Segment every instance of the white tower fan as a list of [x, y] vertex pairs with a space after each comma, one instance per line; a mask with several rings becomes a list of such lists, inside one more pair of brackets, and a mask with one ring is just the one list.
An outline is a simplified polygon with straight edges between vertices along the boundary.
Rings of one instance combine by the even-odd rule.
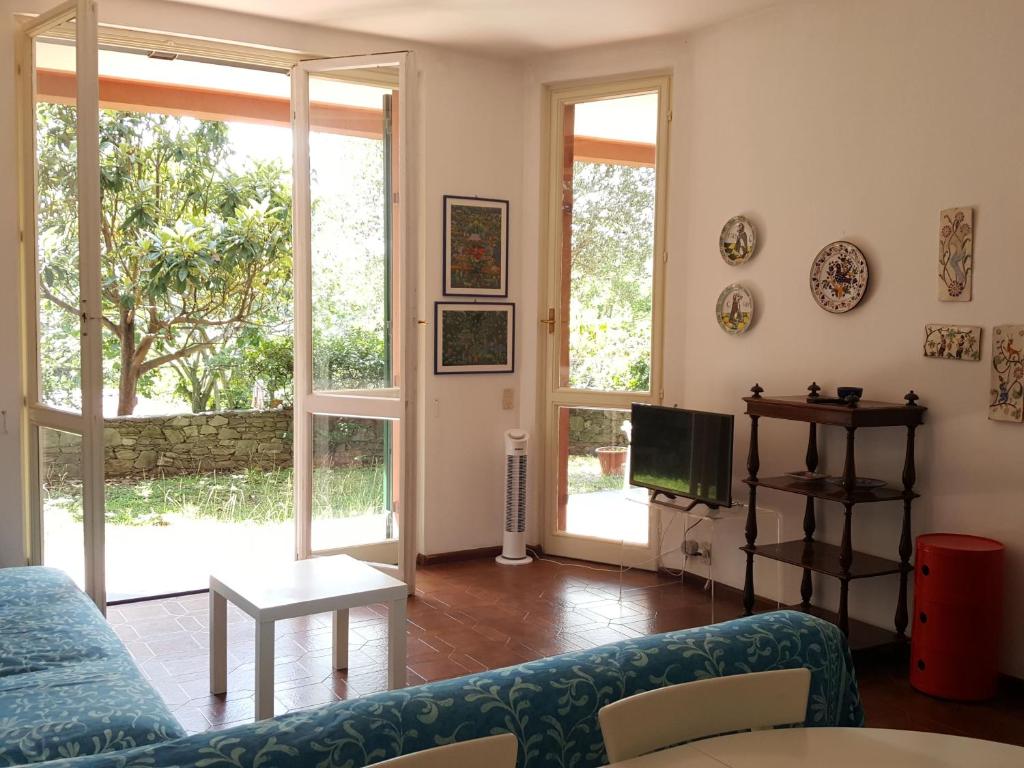
[[526, 522], [528, 433], [517, 428], [505, 432], [506, 463], [505, 470], [505, 510], [502, 554], [496, 558], [496, 563], [508, 565], [527, 565], [533, 560], [526, 552]]

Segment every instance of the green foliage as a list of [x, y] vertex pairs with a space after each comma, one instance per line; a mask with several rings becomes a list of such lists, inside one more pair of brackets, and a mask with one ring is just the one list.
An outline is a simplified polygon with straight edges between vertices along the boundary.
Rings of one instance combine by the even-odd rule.
[[243, 353], [243, 367], [248, 381], [252, 384], [258, 382], [262, 384], [271, 402], [278, 401], [284, 404], [291, 404], [293, 396], [293, 366], [294, 362], [293, 339], [289, 336], [271, 339], [261, 338], [254, 341]]
[[372, 329], [365, 329], [357, 326], [349, 328], [343, 335], [316, 334], [313, 343], [313, 357], [314, 377], [318, 389], [328, 390], [381, 388], [390, 385], [386, 382], [387, 366], [385, 340], [382, 332]]
[[624, 166], [604, 163], [576, 162], [574, 166], [573, 192], [571, 325], [570, 330], [570, 385], [578, 388], [641, 391], [649, 388], [655, 203], [655, 174], [653, 168]]
[[[121, 393], [118, 413], [132, 413], [140, 379], [158, 368], [204, 351], [216, 354], [248, 327], [273, 328], [287, 317], [290, 295], [291, 249], [290, 195], [285, 170], [276, 163], [250, 163], [243, 171], [235, 171], [226, 123], [160, 115], [101, 110], [100, 121], [100, 160], [103, 326], [113, 339], [107, 344], [109, 385], [117, 380]], [[41, 290], [45, 300], [71, 314], [77, 313], [77, 192], [75, 178], [75, 108], [66, 105], [40, 103], [37, 109]], [[51, 361], [44, 361], [44, 388], [68, 386], [58, 378], [46, 379]]]

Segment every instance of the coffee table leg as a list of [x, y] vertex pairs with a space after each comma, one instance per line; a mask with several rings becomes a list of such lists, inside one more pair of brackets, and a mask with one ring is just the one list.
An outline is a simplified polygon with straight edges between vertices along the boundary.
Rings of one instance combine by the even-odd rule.
[[348, 668], [349, 613], [348, 609], [334, 611], [332, 619], [333, 633], [333, 668], [337, 670], [343, 670]]
[[406, 597], [389, 604], [388, 622], [389, 626], [388, 641], [388, 689], [404, 688], [406, 683]]
[[212, 694], [226, 694], [227, 680], [226, 658], [227, 654], [226, 645], [226, 600], [224, 596], [211, 589], [209, 595], [210, 614], [209, 619], [210, 642], [209, 646], [210, 690]]
[[274, 634], [275, 625], [273, 621], [265, 621], [256, 623], [256, 637], [255, 654], [256, 658], [255, 675], [255, 717], [257, 721], [273, 717], [274, 711]]

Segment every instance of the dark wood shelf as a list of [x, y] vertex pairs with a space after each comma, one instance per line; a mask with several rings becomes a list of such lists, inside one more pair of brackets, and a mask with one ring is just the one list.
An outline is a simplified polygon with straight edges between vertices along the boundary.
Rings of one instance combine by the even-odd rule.
[[745, 545], [740, 548], [744, 551], [765, 558], [797, 566], [808, 570], [844, 580], [853, 580], [900, 573], [904, 569], [900, 562], [853, 550], [851, 563], [848, 571], [843, 569], [840, 564], [841, 547], [819, 541], [794, 540], [777, 544]]
[[762, 397], [744, 397], [749, 415], [792, 420], [814, 423], [853, 427], [916, 426], [922, 424], [925, 407], [916, 405], [898, 404], [862, 400], [853, 405], [815, 402], [806, 396]]
[[[776, 476], [774, 477], [759, 478], [755, 481], [746, 480], [748, 485], [756, 483], [758, 486], [833, 502], [858, 504], [901, 500], [905, 498], [903, 489], [887, 485], [872, 489], [859, 489], [854, 491], [852, 496], [848, 496], [845, 487], [822, 480], [812, 482], [800, 480], [787, 476]], [[911, 492], [911, 498], [917, 498], [918, 494]]]
[[[907, 649], [908, 644], [905, 640], [901, 640], [895, 632], [854, 619], [849, 619], [849, 631], [847, 637], [852, 653], [859, 658], [864, 656], [867, 652], [890, 651], [896, 654]], [[793, 610], [815, 616], [835, 624], [838, 620], [837, 613], [815, 606], [805, 607], [798, 605], [788, 607]]]
[[[896, 574], [899, 581], [894, 619], [895, 637], [904, 642], [909, 619], [908, 578], [912, 571], [911, 510], [915, 498], [915, 431], [922, 423], [926, 409], [918, 404], [919, 396], [912, 390], [905, 395], [903, 404], [860, 400], [853, 394], [843, 400], [821, 397], [821, 387], [812, 382], [803, 396], [763, 397], [764, 389], [757, 383], [751, 389], [752, 396], [743, 398], [750, 418], [750, 442], [747, 460], [749, 499], [745, 536], [746, 567], [743, 594], [744, 613], [750, 615], [755, 601], [754, 562], [755, 555], [802, 568], [801, 606], [810, 607], [814, 591], [813, 573], [840, 579], [840, 592], [835, 622], [848, 637], [854, 625], [849, 616], [849, 587], [852, 580]], [[760, 478], [759, 423], [762, 418], [797, 421], [809, 424], [805, 464], [807, 471], [816, 472], [819, 464], [818, 431], [821, 426], [841, 427], [846, 431], [846, 448], [842, 476], [851, 488], [822, 481], [809, 481], [787, 476]], [[873, 489], [856, 489], [855, 447], [857, 430], [874, 427], [903, 427], [906, 431], [906, 449], [899, 488], [887, 484]], [[853, 550], [853, 509], [857, 504], [902, 501], [902, 522], [896, 561]], [[758, 546], [757, 503], [759, 487], [804, 496], [803, 539]], [[843, 527], [840, 547], [815, 540], [817, 514], [815, 499], [843, 504]]]

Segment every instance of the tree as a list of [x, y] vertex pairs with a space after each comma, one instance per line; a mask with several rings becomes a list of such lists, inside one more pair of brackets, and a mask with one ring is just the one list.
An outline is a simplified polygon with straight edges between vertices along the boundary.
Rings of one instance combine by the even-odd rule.
[[[275, 163], [252, 163], [241, 171], [234, 170], [226, 123], [160, 115], [102, 110], [100, 120], [102, 325], [115, 338], [116, 358], [111, 369], [118, 382], [118, 415], [131, 414], [135, 408], [140, 379], [158, 368], [222, 348], [247, 327], [276, 327], [289, 303], [291, 262], [290, 194], [284, 169]], [[40, 289], [43, 299], [78, 317], [75, 154], [75, 110], [69, 106], [43, 103], [38, 106], [38, 175], [41, 254]]]
[[643, 391], [650, 387], [650, 345], [652, 324], [655, 191], [655, 172], [653, 168], [577, 161], [574, 165], [571, 274], [572, 280], [570, 343], [570, 384], [575, 387], [614, 390]]

